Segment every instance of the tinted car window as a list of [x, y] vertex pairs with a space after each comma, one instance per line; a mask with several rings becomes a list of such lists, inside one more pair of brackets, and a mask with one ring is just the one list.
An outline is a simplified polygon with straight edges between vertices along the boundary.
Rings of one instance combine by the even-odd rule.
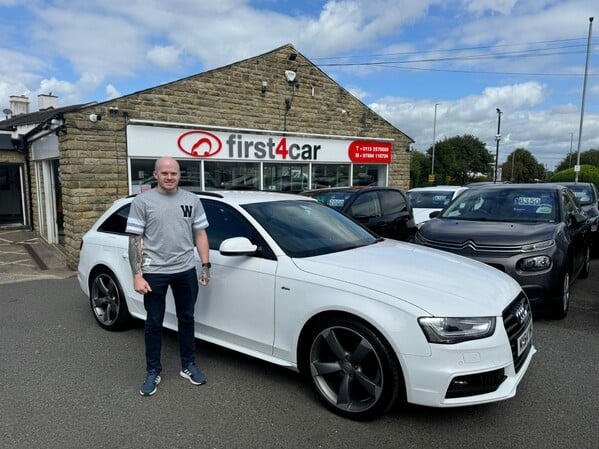
[[387, 215], [396, 214], [407, 211], [407, 203], [405, 197], [398, 191], [388, 190], [378, 191], [382, 213], [383, 215]]
[[130, 208], [130, 204], [126, 204], [126, 205], [119, 209], [111, 215], [99, 226], [98, 231], [102, 232], [124, 234], [126, 229], [127, 219], [129, 214]]
[[574, 185], [567, 185], [569, 189], [573, 192], [575, 196], [581, 205], [586, 205], [594, 203], [596, 200], [594, 191], [591, 185], [579, 184]]
[[574, 212], [578, 210], [578, 208], [573, 198], [570, 197], [567, 192], [563, 192], [563, 196], [564, 206], [566, 213], [569, 214]]
[[207, 232], [210, 248], [214, 250], [218, 250], [222, 242], [228, 238], [237, 237], [246, 237], [254, 244], [261, 248], [261, 256], [274, 259], [274, 255], [268, 246], [259, 235], [253, 226], [235, 210], [229, 206], [219, 202], [202, 199], [202, 203], [208, 219], [209, 225]]
[[358, 196], [354, 202], [351, 207], [350, 215], [356, 218], [377, 217], [381, 215], [381, 207], [379, 203], [379, 199], [377, 193], [373, 191], [374, 192], [366, 192]]

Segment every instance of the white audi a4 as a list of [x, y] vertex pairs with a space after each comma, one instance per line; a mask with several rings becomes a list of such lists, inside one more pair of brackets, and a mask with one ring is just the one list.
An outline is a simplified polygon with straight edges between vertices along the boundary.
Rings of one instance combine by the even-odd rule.
[[[208, 286], [200, 288], [196, 309], [196, 337], [305, 374], [323, 403], [337, 414], [357, 420], [373, 419], [401, 401], [433, 407], [448, 407], [487, 403], [512, 398], [536, 351], [532, 339], [532, 318], [529, 302], [516, 281], [496, 269], [470, 259], [416, 245], [380, 238], [340, 213], [316, 201], [297, 195], [249, 191], [200, 192], [208, 218], [212, 277]], [[99, 325], [108, 330], [123, 329], [133, 319], [145, 319], [143, 297], [134, 291], [128, 256], [128, 236], [124, 231], [132, 198], [117, 200], [83, 237], [78, 270], [79, 285], [89, 298], [92, 311]], [[173, 299], [169, 294], [164, 327], [177, 328]]]

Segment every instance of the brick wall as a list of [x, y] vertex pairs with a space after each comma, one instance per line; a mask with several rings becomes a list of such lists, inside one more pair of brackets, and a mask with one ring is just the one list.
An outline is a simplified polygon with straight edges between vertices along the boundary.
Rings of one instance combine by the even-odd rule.
[[[60, 159], [63, 188], [65, 239], [65, 249], [71, 269], [76, 267], [81, 236], [115, 199], [128, 195], [126, 139], [126, 118], [212, 126], [336, 135], [395, 139], [393, 149], [393, 161], [390, 169], [389, 184], [407, 189], [409, 185], [410, 139], [363, 104], [298, 53], [295, 61], [289, 60], [289, 54], [298, 52], [288, 45], [269, 53], [221, 68], [89, 107], [65, 116], [67, 132], [60, 137]], [[297, 72], [296, 85], [288, 84], [284, 74], [285, 70], [293, 70]], [[101, 115], [103, 119], [94, 123], [89, 120], [90, 113]], [[266, 93], [261, 92], [263, 80], [267, 82]]]

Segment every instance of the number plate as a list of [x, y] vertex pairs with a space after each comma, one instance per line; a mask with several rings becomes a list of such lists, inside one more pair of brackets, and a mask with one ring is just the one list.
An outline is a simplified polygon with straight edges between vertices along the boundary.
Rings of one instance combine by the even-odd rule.
[[527, 346], [531, 343], [532, 339], [532, 331], [533, 333], [532, 324], [532, 320], [531, 320], [522, 335], [518, 338], [517, 343], [518, 348], [517, 352], [517, 356], [519, 356], [526, 350]]

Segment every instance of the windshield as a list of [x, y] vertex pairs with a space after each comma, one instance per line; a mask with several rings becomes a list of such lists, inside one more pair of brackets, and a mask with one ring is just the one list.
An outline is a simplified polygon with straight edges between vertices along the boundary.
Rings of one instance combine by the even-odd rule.
[[441, 218], [447, 218], [465, 220], [515, 222], [556, 222], [557, 210], [556, 190], [548, 189], [494, 189], [483, 189], [472, 189], [464, 192], [442, 213]]
[[266, 230], [289, 257], [308, 257], [346, 250], [375, 243], [378, 239], [375, 235], [344, 215], [318, 202], [289, 200], [291, 201], [275, 201], [250, 204], [243, 206]]
[[434, 209], [443, 209], [451, 200], [454, 193], [453, 191], [440, 191], [436, 190], [434, 191], [414, 191], [408, 192], [408, 195], [413, 208]]

